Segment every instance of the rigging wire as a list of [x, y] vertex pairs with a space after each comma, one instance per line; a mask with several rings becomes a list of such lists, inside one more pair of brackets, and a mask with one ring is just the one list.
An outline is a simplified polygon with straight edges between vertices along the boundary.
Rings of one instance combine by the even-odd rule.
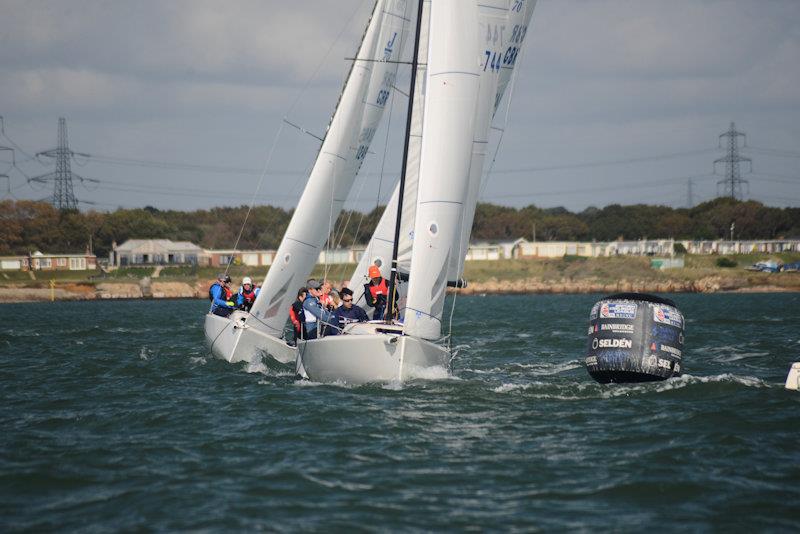
[[334, 158], [333, 165], [333, 171], [332, 173], [334, 178], [331, 182], [331, 200], [329, 204], [329, 213], [328, 236], [325, 245], [325, 259], [323, 267], [323, 283], [328, 275], [328, 266], [331, 242], [331, 235], [333, 231], [333, 218], [334, 192], [335, 184], [337, 175], [336, 170], [337, 162]]
[[367, 0], [363, 0], [350, 14], [347, 20], [317, 65], [314, 71], [307, 80], [302, 90], [296, 96], [285, 115], [288, 117], [292, 112], [302, 97], [304, 97], [311, 84], [317, 77], [324, 64], [327, 64], [328, 58], [336, 45], [340, 40], [347, 29], [352, 27], [352, 22], [358, 12], [362, 10]]
[[256, 197], [263, 183], [264, 178], [267, 174], [267, 170], [271, 161], [280, 136], [283, 130], [283, 123], [281, 123], [276, 133], [265, 164], [263, 171], [253, 195], [233, 248], [234, 253], [230, 257], [224, 273], [227, 275], [234, 259], [241, 237], [251, 212], [256, 201]]

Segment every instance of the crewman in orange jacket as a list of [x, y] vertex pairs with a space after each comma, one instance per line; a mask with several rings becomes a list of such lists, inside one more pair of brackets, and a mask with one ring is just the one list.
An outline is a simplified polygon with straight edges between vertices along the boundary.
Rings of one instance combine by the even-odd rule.
[[[373, 320], [384, 320], [389, 292], [387, 280], [382, 277], [379, 267], [375, 265], [369, 266], [368, 274], [371, 281], [364, 285], [364, 296], [367, 305], [374, 308], [373, 316]], [[397, 304], [397, 291], [395, 287], [395, 299], [394, 297], [395, 311]]]

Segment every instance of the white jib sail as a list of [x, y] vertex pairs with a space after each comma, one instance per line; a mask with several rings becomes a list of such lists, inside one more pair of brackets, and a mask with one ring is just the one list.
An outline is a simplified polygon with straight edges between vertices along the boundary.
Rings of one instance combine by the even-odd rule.
[[323, 142], [305, 188], [251, 313], [260, 320], [251, 322], [251, 326], [273, 335], [281, 335], [287, 319], [290, 304], [296, 297], [297, 289], [304, 286], [336, 221], [373, 138], [391, 92], [396, 74], [398, 58], [408, 30], [409, 4], [406, 0], [378, 0]]
[[[398, 250], [398, 267], [400, 272], [408, 273], [410, 268], [411, 249], [416, 208], [423, 118], [425, 97], [424, 92], [427, 63], [430, 5], [430, 0], [424, 0], [420, 33], [420, 47], [418, 55], [418, 73], [415, 85], [406, 177], [401, 221], [400, 242]], [[367, 272], [371, 265], [379, 265], [382, 274], [386, 279], [390, 275], [392, 251], [394, 238], [399, 191], [398, 183], [365, 251], [350, 279], [349, 286], [354, 293], [354, 302], [366, 308], [366, 304], [363, 298], [364, 286], [369, 280]], [[405, 284], [399, 287], [400, 300], [398, 305], [402, 310], [405, 306]]]
[[467, 194], [479, 90], [478, 35], [478, 9], [475, 3], [461, 0], [437, 0], [431, 4], [427, 81], [418, 195], [404, 331], [408, 334], [426, 339], [438, 339], [441, 334], [441, 318], [447, 282], [448, 267], [455, 243], [459, 240], [463, 209]]
[[512, 75], [536, 4], [536, 0], [479, 0], [478, 24], [479, 52], [481, 57], [479, 105], [477, 109], [475, 135], [473, 142], [472, 159], [468, 191], [464, 209], [460, 235], [456, 243], [448, 271], [448, 280], [455, 280], [462, 277], [465, 258], [468, 250], [471, 231], [482, 181], [492, 120], [499, 106]]

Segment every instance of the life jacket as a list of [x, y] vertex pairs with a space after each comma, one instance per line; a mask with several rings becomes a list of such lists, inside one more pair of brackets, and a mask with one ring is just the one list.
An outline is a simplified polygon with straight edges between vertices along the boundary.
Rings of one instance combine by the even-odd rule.
[[328, 294], [323, 294], [318, 297], [318, 299], [323, 307], [327, 306], [328, 304], [332, 304], [332, 297]]
[[380, 283], [376, 285], [372, 284], [373, 283], [368, 284], [368, 287], [373, 300], [376, 300], [379, 293], [383, 295], [388, 298], [388, 289], [386, 279], [382, 278]]
[[215, 283], [210, 286], [208, 294], [210, 301], [214, 300], [213, 289], [216, 285], [222, 288], [226, 301], [230, 301], [232, 296], [232, 292], [230, 289], [215, 282]]
[[246, 303], [251, 304], [253, 303], [256, 297], [256, 295], [255, 291], [254, 291], [251, 286], [251, 290], [248, 292], [242, 287], [239, 292], [242, 296], [244, 299]]
[[302, 305], [299, 301], [295, 301], [290, 307], [290, 318], [297, 331], [300, 325], [305, 322], [305, 317], [303, 311]]

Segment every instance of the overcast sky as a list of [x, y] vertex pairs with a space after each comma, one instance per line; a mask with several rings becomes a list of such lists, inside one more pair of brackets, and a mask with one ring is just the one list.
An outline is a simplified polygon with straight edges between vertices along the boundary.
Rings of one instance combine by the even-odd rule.
[[[278, 143], [257, 203], [294, 207], [319, 144], [314, 138], [287, 126], [277, 135], [284, 117], [321, 136], [328, 121], [373, 2], [369, 0], [154, 1], [2, 0], [0, 4], [0, 115], [4, 116], [5, 137], [0, 136], [0, 147], [17, 145], [30, 155], [56, 146], [58, 116], [68, 118], [70, 149], [93, 156], [73, 161], [73, 172], [101, 182], [75, 183], [82, 209], [110, 210], [118, 206], [190, 209], [249, 203], [275, 138]], [[693, 178], [694, 204], [715, 197], [720, 176], [711, 176], [719, 137], [733, 120], [746, 135], [755, 173], [749, 176], [749, 197], [775, 206], [800, 206], [800, 0], [539, 0], [521, 59], [509, 108], [507, 96], [494, 123], [507, 129], [482, 200], [509, 205], [563, 206], [575, 210], [614, 203], [686, 206], [688, 178]], [[364, 210], [385, 202], [397, 176], [405, 100], [397, 97], [390, 120], [378, 134], [348, 207]], [[16, 154], [19, 170], [11, 167], [9, 151], [0, 151], [0, 174], [8, 174], [15, 198], [39, 199], [51, 196], [52, 184], [29, 186], [25, 178], [53, 171], [53, 163]], [[0, 191], [7, 198], [6, 179], [1, 178]], [[407, 67], [398, 83], [408, 83]]]

